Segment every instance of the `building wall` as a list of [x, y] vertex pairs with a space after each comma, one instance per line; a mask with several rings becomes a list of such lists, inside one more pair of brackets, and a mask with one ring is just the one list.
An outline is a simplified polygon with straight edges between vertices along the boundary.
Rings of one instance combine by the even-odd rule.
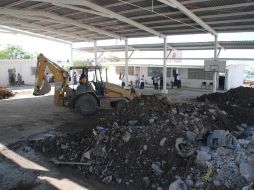
[[[32, 67], [36, 67], [37, 65], [37, 61], [35, 60], [0, 60], [0, 86], [8, 86], [9, 84], [9, 75], [8, 70], [11, 69], [15, 69], [16, 71], [16, 78], [18, 73], [20, 73], [22, 76], [22, 80], [23, 80], [25, 84], [32, 85], [34, 85], [35, 79], [35, 77], [32, 72]], [[17, 78], [16, 79], [17, 81]]]
[[245, 66], [241, 65], [229, 65], [231, 66], [227, 66], [226, 81], [226, 88], [227, 90], [233, 88], [240, 87], [238, 86], [243, 86], [244, 76], [244, 70]]
[[[240, 65], [229, 65], [231, 66], [227, 66], [227, 70], [228, 74], [226, 75], [225, 84], [226, 89], [234, 88], [243, 85], [244, 75], [244, 66]], [[202, 81], [207, 83], [207, 89], [210, 82], [213, 82], [213, 80], [207, 79], [189, 79], [188, 72], [188, 68], [179, 68], [175, 70], [177, 71], [176, 72], [180, 74], [182, 81], [182, 86], [184, 87], [197, 88], [201, 88]], [[108, 75], [109, 81], [119, 85], [121, 84], [121, 80], [119, 80], [119, 75], [114, 71], [116, 71], [115, 66], [110, 66], [109, 69], [109, 73]], [[145, 79], [145, 83], [151, 85], [152, 81], [151, 76], [148, 76], [148, 68], [149, 67], [145, 66], [140, 68], [140, 72], [141, 76], [143, 74]], [[129, 81], [131, 81], [135, 82], [135, 76], [133, 75], [129, 75], [128, 77]], [[171, 78], [167, 77], [167, 84], [170, 85], [170, 79]], [[217, 87], [219, 83], [219, 77], [217, 74]], [[199, 69], [202, 70], [202, 68]]]

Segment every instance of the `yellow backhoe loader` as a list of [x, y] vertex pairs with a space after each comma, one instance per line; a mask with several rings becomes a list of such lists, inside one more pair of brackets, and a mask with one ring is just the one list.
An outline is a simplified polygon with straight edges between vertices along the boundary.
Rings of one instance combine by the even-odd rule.
[[46, 67], [50, 70], [54, 77], [55, 86], [54, 103], [57, 106], [66, 106], [75, 110], [83, 115], [88, 115], [93, 114], [101, 107], [108, 107], [105, 105], [110, 105], [110, 106], [118, 109], [128, 103], [129, 101], [134, 99], [137, 95], [136, 91], [133, 88], [129, 91], [120, 87], [120, 86], [107, 82], [107, 78], [105, 83], [102, 79], [102, 67], [98, 66], [93, 66], [73, 67], [69, 70], [81, 70], [82, 72], [79, 82], [80, 84], [75, 88], [70, 88], [68, 82], [69, 84], [69, 76], [68, 72], [61, 67], [55, 63], [46, 58], [42, 53], [38, 57], [37, 65], [35, 86], [33, 95], [43, 95], [49, 93], [51, 89], [51, 87], [47, 80], [47, 78], [45, 75]]

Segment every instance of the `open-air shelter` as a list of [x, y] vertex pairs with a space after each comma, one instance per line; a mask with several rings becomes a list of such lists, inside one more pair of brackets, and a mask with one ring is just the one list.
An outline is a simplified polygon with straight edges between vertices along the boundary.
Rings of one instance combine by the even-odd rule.
[[[167, 51], [174, 49], [204, 49], [214, 49], [214, 59], [217, 60], [218, 48], [226, 48], [253, 49], [253, 41], [243, 42], [218, 42], [218, 34], [225, 32], [245, 32], [254, 31], [254, 0], [89, 0], [6, 0], [0, 2], [0, 29], [24, 33], [31, 35], [42, 35], [48, 38], [52, 38], [71, 43], [76, 42], [94, 42], [94, 46], [93, 50], [96, 64], [98, 58], [97, 51], [98, 53], [97, 41], [105, 39], [119, 39], [125, 41], [125, 45], [119, 48], [125, 52], [125, 69], [126, 83], [128, 80], [128, 53], [129, 51], [128, 38], [145, 37], [156, 36], [162, 39], [164, 43], [153, 45], [144, 45], [139, 48], [147, 48], [150, 50], [158, 49], [163, 50], [163, 77], [166, 82], [166, 67]], [[167, 35], [188, 34], [202, 34], [209, 33], [214, 36], [214, 43], [202, 43], [184, 44], [175, 44], [167, 42]], [[164, 83], [163, 91], [166, 92], [166, 83]], [[214, 80], [216, 80], [216, 72], [214, 72]], [[214, 85], [214, 92], [216, 89], [216, 85]]]

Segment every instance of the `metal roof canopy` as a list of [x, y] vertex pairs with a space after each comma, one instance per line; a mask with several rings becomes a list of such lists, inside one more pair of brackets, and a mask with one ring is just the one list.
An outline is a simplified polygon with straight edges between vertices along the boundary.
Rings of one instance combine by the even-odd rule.
[[164, 38], [168, 35], [210, 33], [214, 35], [224, 32], [243, 32], [254, 31], [254, 2], [250, 0], [154, 0], [81, 0], [10, 0], [0, 1], [0, 23], [3, 25], [26, 31], [56, 38], [71, 42], [101, 40], [104, 39], [124, 39], [134, 37], [139, 37], [158, 36]]
[[[214, 42], [210, 41], [212, 42], [198, 42], [178, 43], [167, 43], [168, 46], [173, 47], [177, 50], [213, 50], [214, 48]], [[219, 41], [218, 43], [225, 49], [254, 49], [254, 41]], [[159, 43], [155, 44], [141, 44], [129, 45], [128, 47], [130, 52], [135, 50], [140, 51], [162, 51], [163, 49], [163, 45], [165, 44]], [[97, 51], [100, 52], [120, 52], [125, 51], [125, 46], [123, 45], [116, 45], [112, 46], [97, 46]], [[77, 50], [89, 52], [94, 52], [94, 48], [92, 47], [84, 47], [80, 48], [75, 49]]]

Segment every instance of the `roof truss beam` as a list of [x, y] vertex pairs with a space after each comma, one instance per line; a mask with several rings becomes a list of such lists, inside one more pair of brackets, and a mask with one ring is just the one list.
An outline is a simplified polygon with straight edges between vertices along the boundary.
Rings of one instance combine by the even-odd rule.
[[218, 35], [216, 31], [207, 24], [201, 19], [188, 9], [176, 0], [157, 0], [160, 1], [162, 3], [163, 3], [174, 8], [177, 8], [179, 10], [194, 21], [204, 28], [206, 30], [212, 34], [216, 36]]
[[10, 15], [18, 17], [20, 17], [20, 15], [30, 16], [41, 17], [47, 18], [62, 22], [69, 23], [76, 26], [102, 34], [115, 38], [120, 39], [125, 39], [125, 38], [120, 36], [120, 35], [104, 30], [101, 29], [90, 25], [84, 24], [80, 22], [73, 19], [72, 19], [55, 14], [43, 11], [22, 10], [21, 10], [6, 8], [0, 8], [0, 12], [1, 14]]
[[81, 0], [83, 1], [77, 0], [71, 0], [73, 1], [65, 0], [29, 0], [32, 1], [37, 1], [53, 3], [60, 3], [70, 5], [74, 5], [85, 6], [99, 12], [110, 15], [116, 19], [129, 24], [136, 27], [141, 29], [149, 33], [159, 37], [165, 38], [167, 37], [163, 34], [154, 30], [153, 29], [139, 23], [126, 17], [125, 17], [110, 10], [102, 7], [98, 5], [93, 3], [86, 0]]
[[36, 29], [42, 30], [43, 31], [52, 32], [52, 33], [61, 35], [65, 36], [69, 37], [67, 36], [73, 37], [79, 40], [83, 41], [87, 41], [91, 40], [85, 37], [83, 37], [79, 35], [74, 35], [70, 33], [61, 31], [59, 30], [54, 29], [40, 25], [27, 22], [16, 19], [11, 19], [3, 18], [5, 19], [0, 18], [1, 25], [2, 24], [8, 24], [12, 23], [13, 24], [17, 24], [28, 27], [28, 28], [30, 27]]
[[71, 42], [60, 39], [55, 38], [57, 37], [50, 37], [45, 35], [48, 35], [48, 32], [46, 32], [41, 35], [36, 34], [29, 32], [28, 32], [21, 30], [8, 27], [2, 26], [0, 24], [0, 29], [2, 29], [10, 32], [11, 33], [18, 34], [22, 34], [31, 36], [39, 38], [41, 38], [45, 39], [62, 43], [66, 43], [71, 44]]

